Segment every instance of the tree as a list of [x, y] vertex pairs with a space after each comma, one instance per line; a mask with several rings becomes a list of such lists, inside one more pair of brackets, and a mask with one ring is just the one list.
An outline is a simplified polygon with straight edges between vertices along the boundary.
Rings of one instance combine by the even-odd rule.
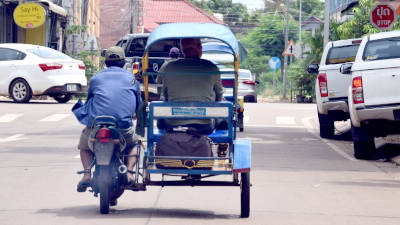
[[353, 13], [354, 13], [353, 17], [337, 27], [337, 31], [341, 39], [359, 38], [366, 34], [370, 34], [379, 32], [370, 22], [371, 9], [378, 3], [373, 0], [360, 0], [358, 7], [353, 8]]
[[246, 25], [249, 21], [250, 16], [248, 12], [246, 7], [242, 4], [238, 3], [232, 3], [232, 0], [188, 0], [192, 3], [198, 7], [206, 11], [211, 14], [218, 13], [223, 14], [223, 20], [227, 25], [231, 26], [242, 25]]
[[[281, 54], [285, 47], [287, 43], [284, 43], [284, 34], [286, 25], [285, 21], [283, 17], [279, 15], [265, 15], [260, 18], [258, 26], [245, 37], [242, 41], [245, 47], [249, 50], [249, 54], [253, 54], [257, 56], [278, 56], [282, 58]], [[289, 20], [289, 39], [297, 39], [298, 32], [297, 23], [293, 20]]]

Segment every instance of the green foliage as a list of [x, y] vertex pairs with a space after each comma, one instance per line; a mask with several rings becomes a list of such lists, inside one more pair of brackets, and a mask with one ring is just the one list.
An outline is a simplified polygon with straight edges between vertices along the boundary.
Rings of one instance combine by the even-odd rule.
[[338, 26], [337, 30], [339, 34], [340, 39], [360, 38], [366, 34], [378, 33], [378, 31], [370, 22], [371, 11], [378, 2], [371, 0], [360, 0], [358, 7], [353, 8], [353, 13], [354, 13], [353, 17], [348, 20], [339, 26]]
[[250, 16], [248, 12], [246, 7], [242, 4], [238, 3], [232, 3], [232, 0], [188, 0], [193, 4], [211, 14], [218, 13], [223, 14], [223, 20], [227, 25], [232, 26], [241, 25], [245, 25], [249, 23]]
[[86, 31], [88, 27], [88, 25], [69, 25], [66, 30], [67, 34], [81, 34], [81, 33]]
[[254, 74], [255, 74], [257, 79], [262, 73], [268, 71], [269, 69], [268, 62], [270, 58], [271, 57], [263, 55], [261, 56], [257, 56], [253, 54], [249, 54], [246, 63], [245, 61], [241, 67], [241, 68], [248, 69]]
[[314, 84], [317, 75], [315, 74], [309, 74], [306, 69], [309, 63], [308, 63], [307, 59], [303, 60], [299, 60], [292, 64], [288, 66], [288, 77], [293, 83], [293, 88], [296, 93], [302, 95], [306, 96], [308, 95], [312, 96], [315, 95]]
[[[251, 54], [258, 56], [268, 55], [271, 56], [278, 56], [282, 59], [281, 54], [286, 45], [284, 42], [284, 35], [286, 24], [285, 19], [278, 15], [265, 15], [260, 18], [259, 25], [244, 38], [242, 42]], [[297, 39], [298, 32], [297, 27], [297, 23], [293, 20], [289, 20], [289, 37], [292, 39]]]

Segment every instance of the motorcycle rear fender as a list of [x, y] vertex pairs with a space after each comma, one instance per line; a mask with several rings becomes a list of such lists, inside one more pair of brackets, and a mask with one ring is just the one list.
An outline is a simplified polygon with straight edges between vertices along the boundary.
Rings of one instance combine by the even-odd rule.
[[95, 156], [96, 158], [96, 164], [98, 165], [105, 166], [110, 165], [111, 159], [113, 155], [115, 145], [113, 141], [108, 142], [106, 143], [102, 143], [97, 140], [96, 140], [93, 147]]

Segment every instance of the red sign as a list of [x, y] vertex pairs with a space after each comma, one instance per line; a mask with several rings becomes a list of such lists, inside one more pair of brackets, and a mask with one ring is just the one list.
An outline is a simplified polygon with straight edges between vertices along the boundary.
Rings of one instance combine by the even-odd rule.
[[396, 12], [390, 5], [384, 4], [378, 4], [371, 12], [371, 22], [376, 28], [381, 29], [387, 29], [391, 27], [394, 23], [396, 19]]

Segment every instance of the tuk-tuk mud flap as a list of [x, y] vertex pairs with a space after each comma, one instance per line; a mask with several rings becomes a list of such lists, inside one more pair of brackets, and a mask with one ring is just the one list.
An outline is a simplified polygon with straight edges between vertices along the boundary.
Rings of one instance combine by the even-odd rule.
[[236, 173], [249, 172], [251, 167], [251, 140], [238, 139], [233, 141], [234, 147], [234, 156], [233, 169], [233, 173]]

